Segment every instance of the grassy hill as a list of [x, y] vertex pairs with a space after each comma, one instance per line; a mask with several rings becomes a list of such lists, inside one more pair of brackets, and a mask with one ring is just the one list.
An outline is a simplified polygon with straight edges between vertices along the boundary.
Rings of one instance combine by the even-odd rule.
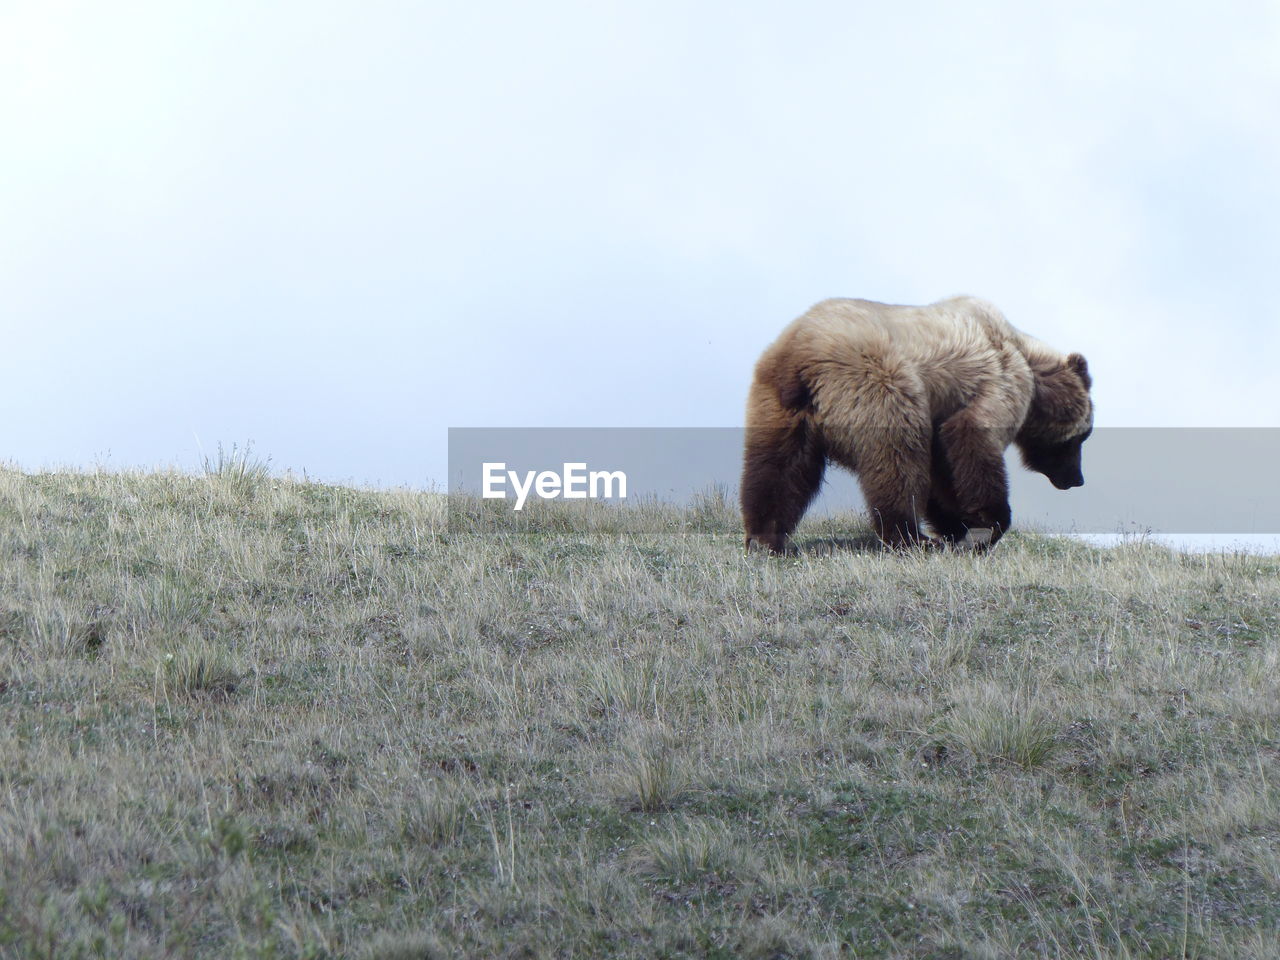
[[[989, 557], [881, 552], [866, 537], [810, 526], [796, 558], [743, 557], [731, 509], [711, 501], [694, 513], [531, 510], [519, 529], [470, 503], [449, 522], [442, 495], [322, 487], [229, 462], [203, 476], [0, 472], [0, 955], [20, 957], [937, 957], [1280, 957], [1280, 561], [1251, 555], [1184, 555], [1140, 542], [1110, 550], [1014, 532]], [[681, 533], [709, 520], [716, 534]]]

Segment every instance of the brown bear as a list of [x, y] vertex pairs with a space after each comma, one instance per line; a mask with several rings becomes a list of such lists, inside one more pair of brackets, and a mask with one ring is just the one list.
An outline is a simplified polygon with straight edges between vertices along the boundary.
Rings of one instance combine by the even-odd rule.
[[994, 306], [974, 298], [958, 297], [926, 306], [899, 306], [854, 299], [833, 299], [819, 303], [785, 329], [758, 361], [748, 400], [741, 500], [747, 547], [763, 546], [780, 553], [818, 489], [828, 460], [857, 474], [877, 533], [887, 546], [943, 542], [978, 550], [991, 546], [1009, 529], [1011, 516], [1003, 451], [1016, 442], [1026, 468], [1045, 474], [1059, 490], [1082, 485], [1081, 446], [1092, 430], [1091, 379], [1083, 356], [1065, 355], [1014, 328]]

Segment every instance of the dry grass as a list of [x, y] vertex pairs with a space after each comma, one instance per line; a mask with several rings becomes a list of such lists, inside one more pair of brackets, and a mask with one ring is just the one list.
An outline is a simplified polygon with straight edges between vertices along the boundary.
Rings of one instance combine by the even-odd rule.
[[0, 472], [0, 955], [19, 957], [680, 957], [1273, 957], [1280, 954], [1280, 567], [1274, 556], [1187, 556], [1141, 543], [1108, 550], [1014, 533], [989, 557], [883, 553], [834, 524], [811, 527], [797, 558], [743, 557], [730, 508], [712, 498], [691, 512], [528, 509], [515, 526], [482, 504], [405, 491], [367, 492], [274, 478], [243, 455], [224, 455], [204, 476]]

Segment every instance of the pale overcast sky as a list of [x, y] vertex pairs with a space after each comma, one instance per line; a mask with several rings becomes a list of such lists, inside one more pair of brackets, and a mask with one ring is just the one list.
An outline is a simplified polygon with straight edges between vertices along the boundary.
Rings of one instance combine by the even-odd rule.
[[258, 454], [321, 479], [426, 486], [444, 481], [448, 426], [738, 425], [754, 358], [789, 320], [828, 295], [922, 303], [964, 291], [992, 299], [1025, 331], [1090, 358], [1100, 425], [1279, 426], [1280, 102], [1280, 7], [1275, 3], [627, 3], [50, 2], [0, 2], [0, 403], [0, 458], [24, 467], [197, 465], [201, 450], [251, 439]]

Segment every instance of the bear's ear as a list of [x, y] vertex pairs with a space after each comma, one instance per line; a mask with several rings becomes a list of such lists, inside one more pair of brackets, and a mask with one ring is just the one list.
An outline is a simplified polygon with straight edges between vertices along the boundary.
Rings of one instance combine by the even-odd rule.
[[1091, 378], [1085, 358], [1080, 353], [1071, 353], [1066, 360], [1067, 367], [1078, 374], [1086, 389], [1091, 388], [1092, 382]]

